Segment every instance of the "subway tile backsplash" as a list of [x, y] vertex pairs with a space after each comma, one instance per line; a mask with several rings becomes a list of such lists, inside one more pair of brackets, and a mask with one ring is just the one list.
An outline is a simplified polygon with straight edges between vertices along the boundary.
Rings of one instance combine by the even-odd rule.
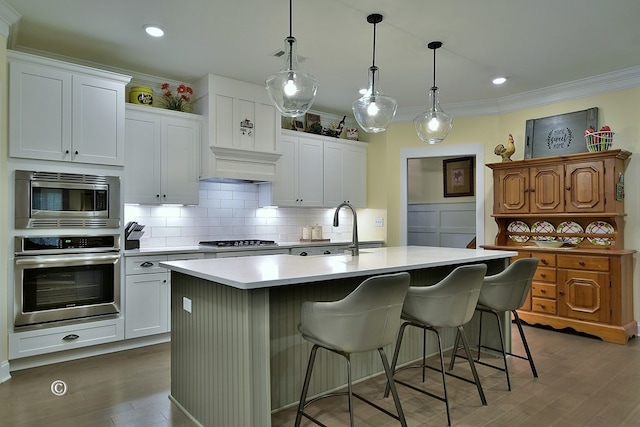
[[353, 222], [349, 209], [342, 209], [340, 213], [340, 227], [332, 227], [334, 209], [320, 208], [258, 208], [258, 184], [244, 183], [222, 183], [200, 182], [200, 202], [198, 206], [170, 206], [126, 205], [124, 210], [125, 222], [134, 221], [145, 225], [145, 233], [140, 242], [142, 248], [159, 247], [188, 246], [197, 245], [199, 241], [210, 240], [259, 239], [281, 242], [295, 242], [301, 239], [303, 226], [319, 224], [323, 227], [323, 238], [334, 240], [350, 240]]

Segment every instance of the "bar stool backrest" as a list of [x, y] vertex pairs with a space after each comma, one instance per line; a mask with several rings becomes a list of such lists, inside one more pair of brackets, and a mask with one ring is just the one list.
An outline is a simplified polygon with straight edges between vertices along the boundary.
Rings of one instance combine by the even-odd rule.
[[511, 311], [520, 308], [524, 303], [532, 284], [534, 274], [537, 268], [539, 259], [535, 258], [522, 258], [517, 260], [500, 273], [485, 277], [478, 303], [499, 312], [504, 311]]
[[365, 280], [353, 291], [341, 300], [329, 302], [306, 302], [302, 304], [300, 330], [304, 338], [319, 345], [347, 353], [363, 352], [378, 349], [394, 342], [400, 326], [400, 316], [403, 302], [410, 284], [410, 274], [404, 272], [371, 277]]
[[447, 276], [439, 282], [430, 286], [411, 286], [404, 304], [402, 315], [406, 320], [415, 320], [420, 323], [435, 327], [456, 327], [466, 324], [473, 316], [482, 284], [487, 268], [486, 264], [477, 264], [457, 267]]

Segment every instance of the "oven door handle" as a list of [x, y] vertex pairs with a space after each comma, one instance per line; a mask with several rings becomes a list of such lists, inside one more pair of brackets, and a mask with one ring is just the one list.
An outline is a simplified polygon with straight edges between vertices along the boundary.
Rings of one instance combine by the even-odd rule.
[[15, 265], [31, 265], [51, 263], [65, 263], [63, 264], [81, 263], [89, 261], [92, 264], [103, 262], [114, 262], [120, 259], [120, 253], [112, 254], [94, 253], [96, 254], [77, 254], [61, 255], [63, 254], [55, 255], [43, 255], [28, 257], [15, 257]]

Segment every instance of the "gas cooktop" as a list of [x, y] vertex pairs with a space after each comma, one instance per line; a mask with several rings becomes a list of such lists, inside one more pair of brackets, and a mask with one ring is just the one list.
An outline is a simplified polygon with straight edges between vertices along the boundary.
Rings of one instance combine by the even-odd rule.
[[278, 244], [274, 241], [266, 240], [248, 239], [250, 240], [230, 240], [208, 241], [202, 241], [198, 244], [204, 246], [225, 247], [230, 247], [253, 246], [273, 246]]

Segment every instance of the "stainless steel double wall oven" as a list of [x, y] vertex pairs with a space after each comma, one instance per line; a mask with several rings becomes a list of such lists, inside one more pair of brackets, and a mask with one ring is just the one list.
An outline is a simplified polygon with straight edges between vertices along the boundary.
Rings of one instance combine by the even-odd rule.
[[117, 316], [120, 311], [120, 281], [121, 269], [120, 234], [114, 234], [114, 229], [120, 228], [120, 177], [44, 172], [16, 171], [15, 178], [15, 229], [56, 229], [35, 236], [25, 231], [24, 236], [15, 236], [14, 265], [14, 326], [21, 327], [100, 316]]

